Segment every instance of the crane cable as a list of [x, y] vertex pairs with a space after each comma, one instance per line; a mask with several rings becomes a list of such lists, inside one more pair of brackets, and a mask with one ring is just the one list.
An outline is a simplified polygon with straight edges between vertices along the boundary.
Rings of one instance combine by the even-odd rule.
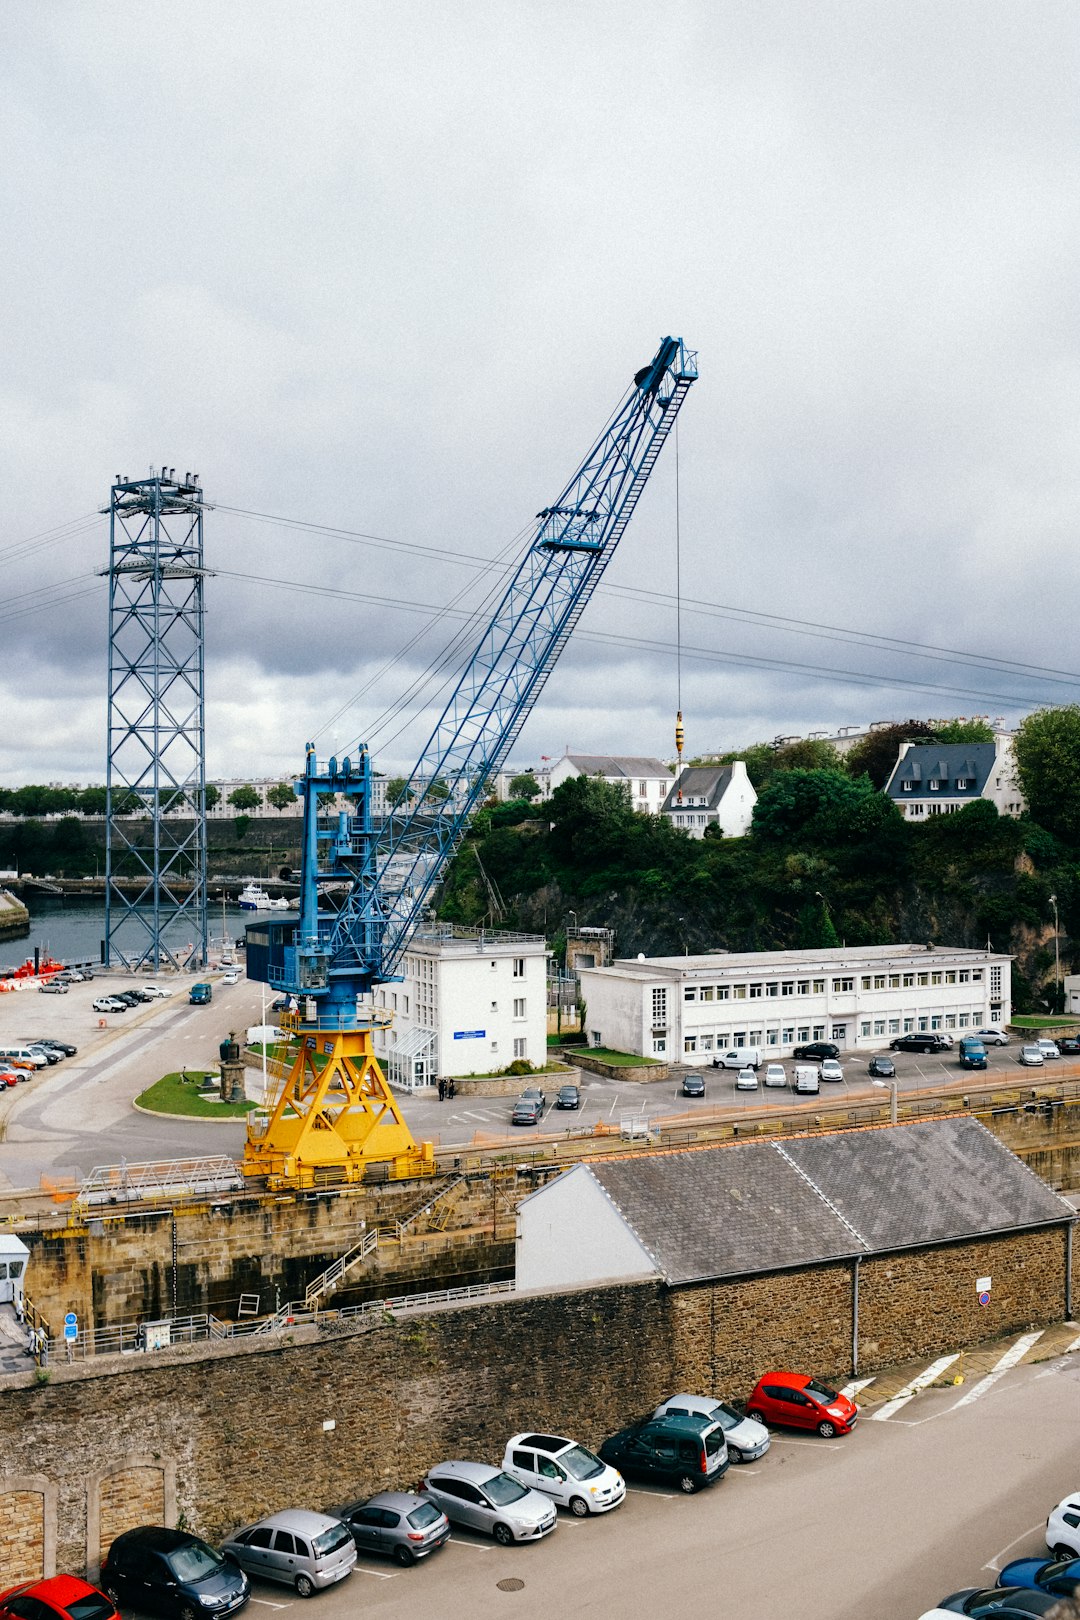
[[676, 803], [681, 806], [683, 801], [682, 788], [684, 732], [682, 706], [682, 618], [681, 563], [680, 484], [679, 440], [679, 424], [676, 418], [674, 433], [675, 497], [675, 583], [677, 712], [675, 730], [675, 740], [677, 760], [676, 775]]

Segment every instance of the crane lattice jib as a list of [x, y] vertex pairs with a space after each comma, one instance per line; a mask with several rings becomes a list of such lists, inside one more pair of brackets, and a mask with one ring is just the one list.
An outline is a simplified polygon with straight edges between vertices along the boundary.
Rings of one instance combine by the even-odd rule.
[[334, 923], [328, 942], [331, 979], [383, 981], [392, 976], [432, 891], [494, 775], [505, 762], [567, 640], [581, 616], [628, 523], [697, 372], [696, 358], [679, 339], [665, 338], [651, 363], [640, 371], [601, 436], [556, 502], [539, 513], [534, 537], [419, 758], [411, 780], [413, 802], [407, 810], [405, 793], [370, 842], [353, 886]]

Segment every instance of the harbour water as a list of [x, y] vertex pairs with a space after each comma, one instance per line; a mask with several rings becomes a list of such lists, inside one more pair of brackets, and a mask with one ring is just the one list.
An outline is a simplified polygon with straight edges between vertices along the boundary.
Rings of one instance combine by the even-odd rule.
[[[34, 953], [35, 946], [60, 960], [99, 963], [105, 930], [105, 906], [102, 896], [61, 896], [28, 891], [24, 899], [30, 913], [30, 930], [27, 936], [0, 942], [0, 968], [17, 966]], [[233, 940], [242, 939], [245, 926], [256, 919], [256, 913], [227, 905], [224, 912], [225, 933]], [[182, 923], [166, 933], [167, 942], [174, 948], [183, 947], [192, 937], [190, 924]], [[209, 915], [210, 939], [220, 941], [222, 934], [222, 907], [211, 904]]]

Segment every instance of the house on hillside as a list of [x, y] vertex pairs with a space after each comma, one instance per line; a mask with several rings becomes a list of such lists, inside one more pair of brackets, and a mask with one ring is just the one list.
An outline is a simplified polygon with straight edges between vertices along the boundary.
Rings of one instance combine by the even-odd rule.
[[930, 816], [951, 813], [976, 800], [985, 799], [993, 803], [1001, 814], [1019, 816], [1027, 807], [1017, 782], [1010, 738], [1000, 736], [992, 743], [905, 743], [884, 790], [907, 819], [922, 819]]
[[742, 760], [736, 760], [724, 766], [687, 767], [670, 787], [662, 806], [662, 813], [678, 828], [697, 838], [702, 838], [708, 825], [716, 825], [725, 837], [741, 837], [748, 833], [757, 796]]
[[575, 776], [598, 776], [610, 784], [628, 786], [632, 808], [642, 813], [659, 814], [671, 784], [671, 771], [663, 761], [650, 757], [599, 756], [568, 753], [550, 767], [546, 798], [564, 781]]

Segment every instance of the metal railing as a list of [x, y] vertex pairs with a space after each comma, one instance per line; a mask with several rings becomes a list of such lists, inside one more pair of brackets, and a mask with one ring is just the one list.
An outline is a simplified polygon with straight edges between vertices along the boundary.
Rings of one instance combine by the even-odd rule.
[[74, 1206], [78, 1209], [135, 1202], [168, 1200], [242, 1190], [244, 1183], [238, 1165], [227, 1155], [205, 1157], [102, 1166], [94, 1167], [81, 1183], [75, 1195]]

